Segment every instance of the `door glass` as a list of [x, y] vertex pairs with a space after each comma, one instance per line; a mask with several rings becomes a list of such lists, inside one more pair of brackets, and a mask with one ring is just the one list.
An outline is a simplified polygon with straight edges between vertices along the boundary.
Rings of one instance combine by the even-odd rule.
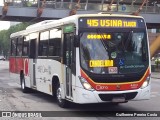
[[72, 96], [72, 68], [71, 70], [72, 64], [72, 57], [73, 51], [72, 53], [73, 48], [72, 45], [73, 47], [72, 40], [73, 42], [72, 37], [72, 33], [70, 34], [65, 34], [64, 36], [64, 40], [65, 41], [64, 44], [65, 42], [64, 47], [65, 52], [64, 50], [65, 56], [64, 54], [65, 61], [66, 67], [67, 65], [66, 70], [66, 95], [68, 96]]

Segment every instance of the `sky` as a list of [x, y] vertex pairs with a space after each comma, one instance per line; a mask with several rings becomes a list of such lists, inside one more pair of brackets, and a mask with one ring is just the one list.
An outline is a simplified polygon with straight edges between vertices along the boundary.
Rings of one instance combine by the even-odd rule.
[[[0, 21], [0, 30], [5, 30], [9, 28], [10, 26], [10, 22], [8, 21]], [[3, 0], [0, 0], [0, 6], [3, 5]]]

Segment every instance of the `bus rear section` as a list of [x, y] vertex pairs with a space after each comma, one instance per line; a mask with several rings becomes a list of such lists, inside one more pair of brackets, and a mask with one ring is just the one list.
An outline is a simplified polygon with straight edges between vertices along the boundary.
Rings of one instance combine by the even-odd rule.
[[148, 44], [148, 40], [145, 22], [143, 18], [139, 17], [116, 17], [111, 15], [106, 17], [80, 17], [78, 21], [79, 27], [78, 31], [79, 37], [79, 49], [76, 50], [77, 55], [76, 57], [79, 62], [76, 66], [77, 70], [76, 79], [76, 89], [72, 96], [76, 96], [74, 100], [77, 103], [89, 103], [110, 102], [123, 103], [132, 100], [145, 100], [150, 98], [150, 66]]

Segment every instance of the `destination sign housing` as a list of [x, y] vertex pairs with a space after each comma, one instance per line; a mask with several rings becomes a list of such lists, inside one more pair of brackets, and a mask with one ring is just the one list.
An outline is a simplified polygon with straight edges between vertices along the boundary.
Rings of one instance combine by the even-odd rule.
[[114, 18], [108, 17], [109, 18], [99, 17], [95, 18], [94, 16], [94, 18], [90, 17], [91, 18], [80, 18], [79, 21], [79, 27], [82, 28], [140, 28], [138, 27], [143, 28], [145, 27], [144, 20], [139, 18], [118, 18], [120, 17], [116, 18], [118, 17]]

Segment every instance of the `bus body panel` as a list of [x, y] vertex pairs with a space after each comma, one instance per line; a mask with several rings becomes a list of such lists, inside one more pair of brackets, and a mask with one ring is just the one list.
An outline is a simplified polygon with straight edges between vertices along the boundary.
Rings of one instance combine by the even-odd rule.
[[30, 76], [23, 76], [25, 77], [25, 81], [26, 87], [31, 88], [31, 85]]
[[37, 90], [38, 90], [42, 92], [44, 92], [52, 95], [52, 80], [53, 76], [57, 76], [61, 84], [62, 82], [62, 73], [63, 75], [61, 68], [61, 63], [57, 61], [55, 61], [51, 59], [37, 59], [36, 68], [36, 74]]
[[[119, 94], [119, 95], [122, 94], [128, 94], [132, 93], [137, 92], [137, 94], [134, 99], [128, 100], [131, 101], [146, 100], [150, 99], [150, 86], [147, 87], [143, 89], [134, 90], [118, 91], [90, 91], [86, 90], [81, 87], [80, 89], [80, 87], [76, 87], [76, 89], [75, 94], [76, 98], [74, 98], [74, 102], [77, 103], [83, 104], [90, 103], [97, 103], [108, 102], [112, 102], [112, 98], [113, 97], [109, 98], [110, 97], [106, 98], [111, 100], [102, 100], [99, 95], [100, 94], [102, 94], [107, 97], [107, 95], [114, 95], [112, 96], [116, 95], [115, 96]], [[118, 97], [117, 98], [118, 100]]]
[[[137, 84], [140, 80], [141, 82], [137, 88], [133, 89], [128, 89], [117, 90], [113, 89], [107, 90], [86, 90], [83, 86], [79, 78], [80, 77], [82, 77], [82, 68], [80, 59], [80, 47], [76, 47], [76, 76], [71, 69], [67, 69], [68, 66], [63, 63], [63, 59], [64, 55], [59, 61], [52, 59], [47, 58], [47, 57], [42, 59], [37, 57], [36, 59], [35, 57], [36, 65], [35, 70], [36, 82], [35, 89], [42, 92], [52, 95], [53, 91], [52, 78], [56, 76], [59, 80], [62, 91], [62, 98], [73, 102], [82, 104], [89, 103], [91, 103], [112, 102], [112, 99], [118, 97], [128, 96], [128, 100], [125, 101], [138, 100], [142, 100], [149, 99], [150, 97], [150, 83], [152, 82], [149, 82], [148, 86], [142, 89], [141, 86], [145, 80], [141, 81], [142, 78], [137, 80]], [[19, 36], [23, 36], [27, 35], [31, 33], [44, 31], [50, 29], [59, 27], [63, 28], [64, 25], [73, 24], [75, 24], [75, 35], [79, 35], [79, 30], [80, 26], [78, 26], [78, 21], [80, 17], [89, 17], [87, 18], [104, 17], [102, 18], [109, 16], [110, 18], [113, 17], [118, 19], [120, 17], [137, 18], [144, 18], [136, 16], [131, 16], [123, 15], [125, 16], [117, 15], [99, 15], [96, 14], [92, 15], [78, 15], [72, 16], [56, 21], [52, 22], [42, 25], [34, 27], [34, 26], [20, 32], [14, 33], [11, 36], [11, 38], [15, 38]], [[32, 86], [33, 80], [29, 79], [34, 77], [29, 74], [33, 74], [33, 71], [30, 69], [33, 64], [28, 58], [19, 59], [19, 60], [15, 58], [10, 58], [10, 74], [14, 75], [15, 76], [19, 79], [19, 75], [21, 70], [23, 70], [25, 75], [26, 85], [26, 87], [32, 88]], [[150, 60], [148, 66], [148, 69], [144, 72], [148, 74], [144, 78], [150, 77]], [[67, 87], [68, 83], [67, 79], [69, 79], [70, 84], [71, 84], [68, 89]], [[15, 68], [18, 63], [20, 63], [19, 68]], [[93, 85], [98, 83], [94, 82], [92, 83], [95, 83], [90, 85], [94, 88]], [[123, 31], [123, 28], [116, 28], [118, 29]], [[149, 45], [147, 42], [148, 50], [149, 52]], [[116, 84], [120, 84], [124, 84], [120, 82]], [[70, 92], [68, 96], [67, 90]], [[64, 38], [62, 38], [62, 41], [64, 41]], [[125, 85], [128, 82], [124, 82]], [[101, 84], [106, 84], [107, 86], [107, 83], [103, 83]], [[149, 57], [150, 59], [150, 55], [148, 52]], [[146, 41], [147, 39], [148, 41], [148, 35], [147, 37]], [[37, 49], [37, 54], [38, 52], [38, 47]], [[68, 73], [70, 74], [68, 78]], [[63, 37], [64, 33], [62, 33]], [[88, 79], [90, 79], [89, 76]]]
[[29, 61], [31, 61], [27, 58], [13, 57], [12, 56], [9, 60], [9, 65], [10, 77], [12, 77], [17, 80], [17, 81], [20, 85], [20, 72], [23, 71], [23, 75], [24, 73], [26, 87], [30, 87], [31, 86], [30, 83], [30, 78], [29, 74], [30, 76], [29, 71], [30, 73], [29, 68]]
[[[151, 85], [150, 87], [151, 81], [148, 86], [142, 89], [141, 88], [132, 90], [128, 90], [114, 91], [106, 91], [108, 90], [102, 91], [97, 91], [95, 90], [91, 91], [84, 89], [77, 75], [76, 80], [76, 85], [74, 93], [73, 102], [82, 104], [91, 103], [95, 103], [108, 102], [112, 102], [112, 100], [105, 101], [101, 100], [100, 96], [99, 95], [99, 94], [103, 94], [107, 96], [108, 94], [112, 95], [116, 97], [117, 94], [129, 94], [134, 92], [138, 92], [137, 93], [133, 98], [134, 99], [130, 99], [127, 101], [135, 101], [142, 100], [146, 100], [150, 99], [150, 95]], [[80, 70], [78, 75], [80, 76]]]

